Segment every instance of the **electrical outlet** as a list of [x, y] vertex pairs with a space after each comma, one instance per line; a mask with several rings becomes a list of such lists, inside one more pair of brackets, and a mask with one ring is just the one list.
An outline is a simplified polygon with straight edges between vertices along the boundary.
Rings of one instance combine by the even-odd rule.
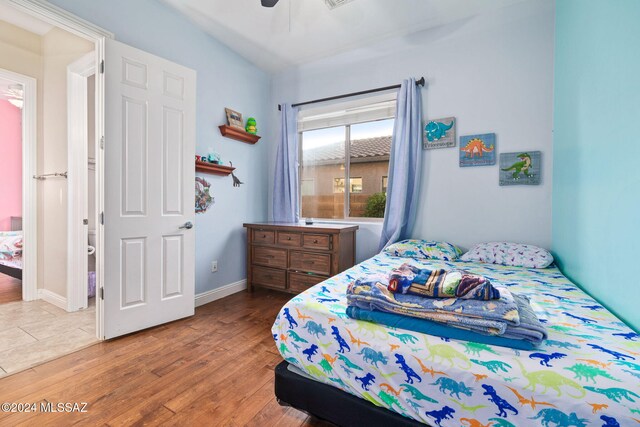
[[211, 272], [214, 273], [218, 271], [218, 261], [216, 260], [211, 262]]

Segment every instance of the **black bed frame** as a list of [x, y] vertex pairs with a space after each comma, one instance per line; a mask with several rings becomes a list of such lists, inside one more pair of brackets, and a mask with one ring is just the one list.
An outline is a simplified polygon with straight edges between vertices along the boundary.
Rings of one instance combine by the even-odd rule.
[[287, 369], [288, 362], [284, 361], [275, 367], [275, 394], [279, 403], [284, 406], [290, 406], [323, 420], [328, 421], [339, 426], [350, 427], [358, 427], [362, 426], [373, 427], [403, 426], [410, 427], [423, 426], [423, 424], [376, 405], [336, 388], [301, 376]]
[[22, 269], [11, 267], [1, 264], [0, 265], [0, 273], [2, 273], [10, 276], [17, 279], [22, 280]]

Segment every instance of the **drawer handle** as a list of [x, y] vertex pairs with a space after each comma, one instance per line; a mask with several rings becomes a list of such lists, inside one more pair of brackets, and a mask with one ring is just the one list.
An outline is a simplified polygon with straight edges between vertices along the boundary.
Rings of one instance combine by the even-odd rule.
[[315, 244], [319, 243], [318, 242], [318, 240], [316, 239], [312, 242]]
[[311, 260], [307, 260], [302, 262], [305, 264], [314, 264], [315, 262]]
[[265, 258], [269, 259], [273, 259], [274, 257], [274, 255], [265, 255]]
[[289, 241], [293, 240], [292, 239], [290, 236], [286, 239]]
[[263, 233], [262, 238], [266, 238], [266, 234], [264, 234]]
[[268, 274], [264, 276], [266, 279], [273, 279], [273, 276], [270, 274]]

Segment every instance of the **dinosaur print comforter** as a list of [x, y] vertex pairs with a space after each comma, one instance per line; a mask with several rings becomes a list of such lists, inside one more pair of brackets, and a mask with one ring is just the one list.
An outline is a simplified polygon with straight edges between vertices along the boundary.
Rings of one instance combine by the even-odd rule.
[[[557, 268], [530, 269], [475, 263], [409, 259], [380, 254], [311, 288], [290, 300], [281, 310], [272, 328], [277, 347], [286, 360], [319, 381], [331, 385], [403, 415], [433, 426], [502, 427], [514, 426], [575, 427], [600, 426], [640, 426], [640, 336], [564, 277]], [[374, 273], [386, 273], [407, 261], [421, 268], [465, 269], [508, 287], [511, 291], [528, 295], [535, 312], [548, 329], [549, 337], [536, 351], [525, 351], [436, 337], [351, 319], [346, 316], [346, 287], [352, 280]]]

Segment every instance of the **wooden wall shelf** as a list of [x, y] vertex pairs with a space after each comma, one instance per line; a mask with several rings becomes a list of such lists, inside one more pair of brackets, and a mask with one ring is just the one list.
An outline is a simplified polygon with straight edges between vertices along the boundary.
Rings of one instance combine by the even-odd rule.
[[208, 162], [196, 161], [195, 167], [197, 172], [201, 172], [224, 176], [228, 175], [236, 168], [217, 164], [213, 164]]
[[257, 135], [255, 135], [248, 133], [243, 130], [226, 125], [220, 125], [219, 128], [222, 136], [244, 142], [251, 144], [256, 144], [261, 137]]

